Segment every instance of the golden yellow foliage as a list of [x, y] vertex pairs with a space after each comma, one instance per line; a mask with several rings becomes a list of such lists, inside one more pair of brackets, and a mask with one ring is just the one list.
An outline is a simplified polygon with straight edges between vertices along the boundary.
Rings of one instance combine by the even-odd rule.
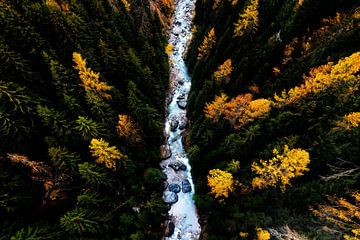
[[214, 3], [212, 9], [213, 7], [213, 11], [214, 10], [219, 7], [219, 6], [221, 2], [221, 0], [214, 0]]
[[238, 22], [234, 24], [234, 37], [240, 36], [244, 36], [245, 32], [250, 31], [254, 32], [257, 30], [259, 22], [258, 17], [258, 0], [251, 0], [251, 2], [245, 9], [243, 13], [238, 16], [240, 17], [238, 21]]
[[50, 8], [54, 9], [55, 10], [60, 10], [64, 12], [66, 12], [70, 11], [70, 9], [69, 4], [64, 2], [60, 1], [60, 4], [59, 1], [51, 0], [46, 0], [45, 4]]
[[249, 234], [246, 232], [240, 232], [239, 235], [241, 238], [247, 238]]
[[275, 156], [271, 159], [267, 161], [260, 160], [260, 164], [253, 162], [251, 170], [259, 176], [252, 179], [252, 184], [253, 188], [257, 188], [262, 189], [271, 186], [276, 187], [279, 183], [282, 190], [284, 191], [287, 185], [291, 185], [290, 182], [291, 179], [298, 176], [302, 176], [305, 172], [310, 170], [306, 167], [310, 162], [309, 152], [299, 148], [297, 149], [290, 149], [286, 144], [284, 147], [283, 153], [280, 154], [276, 149], [272, 150]]
[[124, 6], [126, 11], [129, 12], [130, 12], [131, 8], [130, 10], [131, 4], [127, 1], [129, 0], [121, 0], [121, 2], [122, 2]]
[[330, 224], [343, 230], [349, 233], [344, 235], [344, 239], [359, 239], [360, 235], [360, 193], [355, 191], [352, 195], [354, 200], [353, 203], [343, 198], [339, 198], [335, 196], [327, 196], [328, 204], [321, 204], [316, 207], [310, 207], [311, 212], [316, 216], [326, 222]]
[[171, 55], [173, 51], [174, 47], [170, 42], [166, 47], [165, 49], [165, 53], [168, 55]]
[[198, 54], [197, 59], [199, 60], [203, 59], [207, 57], [209, 51], [213, 48], [216, 43], [216, 37], [215, 30], [216, 29], [212, 28], [211, 29], [205, 37], [202, 43], [201, 44], [198, 49]]
[[257, 240], [269, 240], [271, 235], [270, 234], [267, 230], [260, 228], [256, 228], [256, 232]]
[[231, 59], [227, 59], [224, 63], [219, 66], [217, 71], [214, 72], [214, 78], [217, 84], [220, 84], [224, 79], [225, 83], [228, 83], [230, 79], [230, 77], [229, 77], [233, 70], [232, 63]]
[[227, 198], [229, 195], [233, 190], [233, 178], [232, 174], [225, 171], [223, 171], [219, 169], [214, 169], [209, 171], [208, 178], [207, 176], [208, 185], [211, 189], [211, 193], [216, 196], [214, 197], [216, 198]]
[[74, 68], [79, 71], [79, 76], [82, 83], [81, 85], [84, 87], [85, 91], [91, 91], [107, 99], [111, 99], [111, 95], [107, 93], [105, 93], [113, 88], [105, 83], [100, 81], [99, 78], [99, 73], [97, 73], [86, 67], [86, 60], [82, 58], [82, 56], [78, 53], [74, 52], [73, 55], [73, 60], [76, 64]]
[[130, 117], [131, 116], [125, 115], [119, 115], [119, 119], [118, 123], [116, 127], [118, 133], [120, 137], [124, 137], [131, 143], [136, 143], [141, 141], [140, 131], [139, 129]]
[[100, 164], [104, 164], [106, 168], [113, 169], [111, 170], [116, 170], [116, 160], [127, 157], [127, 156], [121, 153], [116, 147], [117, 146], [112, 146], [110, 147], [108, 142], [107, 142], [102, 139], [92, 139], [89, 147], [91, 153], [93, 157], [96, 157], [96, 163]]
[[357, 74], [360, 69], [360, 52], [357, 52], [346, 58], [339, 60], [335, 66], [331, 61], [327, 64], [311, 69], [309, 76], [304, 76], [304, 83], [291, 89], [286, 93], [285, 89], [279, 97], [276, 93], [274, 96], [275, 101], [280, 104], [291, 104], [297, 102], [311, 93], [317, 93], [329, 87], [334, 86], [342, 82], [346, 82], [350, 83], [359, 84], [359, 76], [355, 74]]
[[281, 72], [280, 68], [278, 67], [273, 67], [272, 71], [275, 76], [278, 76]]
[[260, 88], [255, 84], [251, 86], [250, 85], [249, 90], [254, 93], [259, 93], [260, 92]]
[[337, 126], [344, 129], [349, 130], [354, 127], [358, 127], [360, 124], [360, 112], [353, 112], [344, 116], [342, 120], [338, 121], [337, 120], [336, 126]]
[[211, 103], [206, 103], [204, 111], [206, 117], [211, 118], [215, 122], [219, 121], [220, 116], [227, 120], [237, 129], [254, 120], [263, 116], [271, 110], [272, 101], [265, 99], [260, 99], [252, 100], [252, 94], [243, 94], [231, 99], [232, 100], [228, 101], [228, 96], [223, 93], [219, 96], [215, 97], [215, 100]]

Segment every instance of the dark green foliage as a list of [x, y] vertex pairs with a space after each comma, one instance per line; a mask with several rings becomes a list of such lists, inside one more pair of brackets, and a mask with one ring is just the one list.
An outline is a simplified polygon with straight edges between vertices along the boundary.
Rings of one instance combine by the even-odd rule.
[[[162, 198], [158, 186], [146, 184], [146, 192], [140, 191], [145, 188], [144, 171], [158, 167], [159, 147], [162, 139], [163, 113], [168, 78], [167, 59], [164, 53], [165, 40], [157, 17], [150, 11], [148, 1], [131, 1], [131, 13], [126, 12], [121, 1], [89, 0], [37, 0], [31, 1], [5, 0], [0, 2], [0, 211], [0, 238], [9, 239], [89, 239], [139, 238], [151, 239], [153, 235], [162, 236], [161, 224], [166, 210], [153, 200]], [[89, 151], [89, 144], [92, 138], [102, 138], [128, 156], [124, 165], [113, 171], [96, 164]], [[100, 74], [99, 80], [111, 86], [111, 99], [104, 99], [83, 87], [71, 57], [77, 51], [86, 61], [87, 67]], [[141, 146], [129, 146], [115, 133], [119, 113], [131, 116], [143, 131]], [[8, 153], [17, 153], [36, 160], [26, 166], [20, 163], [14, 164], [2, 158]], [[126, 224], [118, 217], [123, 214], [135, 217], [136, 226]], [[47, 169], [48, 173], [37, 173], [30, 167], [39, 163]], [[139, 220], [138, 216], [159, 217], [154, 224]], [[147, 205], [151, 206], [135, 216], [132, 207]], [[134, 82], [132, 89], [127, 88]]]
[[[360, 50], [359, 19], [352, 17], [355, 11], [359, 12], [359, 1], [303, 1], [303, 6], [297, 6], [297, 1], [259, 1], [259, 26], [257, 32], [240, 37], [233, 37], [234, 26], [249, 1], [238, 1], [235, 6], [231, 6], [230, 1], [220, 1], [219, 8], [212, 9], [214, 1], [198, 0], [196, 4], [195, 22], [197, 30], [189, 49], [187, 60], [192, 79], [192, 87], [189, 97], [188, 109], [191, 125], [188, 151], [196, 186], [196, 201], [205, 224], [203, 228], [210, 239], [239, 239], [239, 231], [253, 233], [255, 227], [279, 229], [285, 225], [313, 239], [329, 239], [339, 237], [321, 230], [322, 223], [311, 214], [308, 207], [323, 202], [326, 195], [341, 195], [359, 189], [359, 171], [352, 172], [351, 176], [334, 178], [330, 181], [324, 181], [320, 176], [331, 176], [342, 170], [357, 169], [360, 150], [359, 135], [359, 127], [347, 131], [336, 127], [336, 123], [346, 114], [359, 111], [359, 89], [349, 94], [346, 83], [309, 96], [296, 103], [282, 108], [274, 107], [267, 116], [250, 123], [236, 131], [227, 121], [221, 120], [215, 123], [204, 116], [204, 107], [223, 91], [230, 97], [252, 92], [254, 99], [265, 98], [273, 100], [274, 93], [280, 93], [302, 83], [304, 74], [308, 74], [311, 68], [333, 61], [335, 63], [340, 59]], [[254, 161], [272, 159], [274, 148], [279, 149], [286, 144], [291, 148], [304, 148], [310, 153], [310, 171], [292, 183], [285, 193], [275, 189], [252, 190], [251, 181], [254, 176], [251, 171], [251, 165]], [[222, 203], [217, 202], [209, 193], [206, 178], [209, 170], [216, 168], [227, 170], [232, 160], [239, 160], [241, 169], [232, 175], [239, 182], [231, 196]], [[215, 28], [217, 42], [206, 60], [197, 60], [198, 48], [211, 27]], [[231, 59], [234, 68], [228, 85], [216, 85], [212, 75], [226, 59]], [[290, 57], [286, 61], [285, 49], [292, 48]], [[281, 72], [276, 75], [273, 71], [273, 67], [278, 67]], [[257, 86], [259, 91], [251, 91], [251, 86]], [[335, 21], [336, 13], [340, 13], [340, 20]]]

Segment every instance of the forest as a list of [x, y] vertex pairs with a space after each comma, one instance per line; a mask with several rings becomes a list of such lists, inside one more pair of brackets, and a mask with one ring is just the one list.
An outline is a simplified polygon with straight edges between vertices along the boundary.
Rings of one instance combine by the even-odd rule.
[[166, 41], [158, 15], [151, 13], [148, 1], [135, 1], [130, 3], [126, 1], [76, 0], [63, 1], [47, 0], [0, 0], [0, 173], [0, 239], [160, 239], [163, 234], [162, 226], [166, 213], [166, 206], [162, 200], [162, 175], [158, 165], [159, 147], [163, 140], [163, 116], [168, 77], [167, 57], [164, 51]]
[[241, 1], [197, 0], [193, 29], [194, 35], [187, 56], [187, 61], [192, 80], [192, 87], [189, 99], [188, 112], [191, 126], [187, 138], [188, 151], [192, 166], [196, 191], [195, 199], [200, 213], [204, 239], [360, 239], [360, 197], [359, 193], [360, 119], [360, 5], [358, 1], [324, 0], [267, 1], [257, 0]]
[[[287, 240], [323, 239], [360, 240], [360, 2], [355, 0], [189, 0], [196, 4], [190, 39], [185, 58], [191, 80], [191, 88], [185, 105], [188, 122], [182, 139], [190, 161], [195, 190], [194, 200], [201, 227], [200, 240], [282, 239]], [[164, 239], [170, 205], [164, 201], [163, 192], [167, 188], [166, 177], [160, 166], [162, 158], [160, 150], [167, 138], [164, 133], [169, 93], [172, 46], [168, 44], [168, 30], [172, 24], [172, 12], [179, 1], [163, 0], [138, 1], [127, 0], [0, 0], [0, 240], [100, 239], [141, 240]], [[181, 240], [195, 240], [182, 236]]]

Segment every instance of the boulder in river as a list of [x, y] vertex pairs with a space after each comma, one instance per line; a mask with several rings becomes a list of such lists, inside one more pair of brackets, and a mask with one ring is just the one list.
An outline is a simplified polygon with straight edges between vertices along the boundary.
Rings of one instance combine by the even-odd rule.
[[182, 192], [184, 193], [191, 192], [192, 188], [191, 189], [191, 185], [188, 179], [186, 179], [182, 181]]
[[171, 237], [174, 233], [175, 228], [175, 224], [171, 221], [169, 221], [166, 228], [165, 232], [165, 236], [167, 237]]
[[169, 164], [169, 168], [170, 167], [176, 171], [183, 170], [183, 171], [186, 170], [186, 165], [183, 163], [179, 161], [175, 161], [177, 162], [173, 162]]
[[170, 158], [172, 154], [171, 153], [170, 147], [166, 144], [165, 144], [160, 147], [160, 151], [161, 159], [165, 160], [166, 159]]
[[170, 130], [174, 132], [175, 131], [176, 131], [177, 126], [178, 128], [179, 123], [177, 119], [171, 119], [170, 122]]
[[178, 126], [180, 130], [182, 130], [186, 128], [187, 124], [187, 120], [186, 116], [181, 116], [179, 120], [179, 122]]
[[172, 204], [177, 202], [178, 201], [178, 197], [176, 193], [168, 191], [165, 191], [163, 195], [164, 202], [167, 203]]
[[168, 187], [169, 191], [176, 193], [179, 193], [181, 191], [181, 187], [177, 184], [172, 183], [171, 185], [170, 183]]
[[186, 109], [187, 103], [187, 101], [185, 100], [181, 100], [177, 101], [177, 103], [179, 107], [179, 108], [184, 109]]

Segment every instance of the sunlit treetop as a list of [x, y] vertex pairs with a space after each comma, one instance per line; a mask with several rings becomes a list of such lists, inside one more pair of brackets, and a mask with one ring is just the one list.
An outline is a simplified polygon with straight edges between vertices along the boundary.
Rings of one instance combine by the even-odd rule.
[[275, 156], [271, 159], [267, 161], [262, 160], [258, 163], [254, 162], [251, 169], [257, 176], [252, 180], [252, 184], [253, 188], [257, 188], [261, 189], [266, 188], [270, 186], [275, 187], [279, 185], [282, 190], [285, 191], [287, 185], [291, 185], [290, 182], [291, 179], [302, 175], [309, 170], [307, 167], [310, 162], [310, 157], [308, 152], [300, 148], [296, 149], [290, 149], [286, 144], [281, 153], [276, 149], [272, 150]]
[[216, 198], [222, 199], [223, 198], [227, 198], [229, 195], [233, 190], [233, 185], [234, 183], [232, 174], [228, 172], [220, 170], [221, 169], [213, 169], [211, 170], [210, 170], [207, 178], [208, 184], [211, 190], [211, 192], [215, 197]]
[[126, 157], [126, 155], [122, 154], [117, 148], [116, 146], [112, 146], [110, 147], [108, 142], [107, 142], [102, 139], [92, 139], [89, 147], [91, 153], [93, 157], [96, 157], [96, 163], [105, 165], [105, 167], [114, 170], [118, 169], [117, 168], [117, 161], [121, 159]]
[[239, 15], [239, 20], [234, 25], [234, 37], [240, 37], [244, 35], [245, 33], [250, 32], [256, 32], [259, 24], [258, 14], [259, 16], [258, 9], [258, 0], [251, 0], [250, 4], [245, 8], [244, 12]]
[[326, 88], [334, 86], [342, 82], [357, 84], [360, 82], [358, 73], [360, 69], [360, 52], [357, 52], [346, 58], [339, 60], [337, 64], [334, 65], [332, 62], [315, 68], [312, 68], [308, 76], [304, 76], [304, 83], [299, 86], [292, 88], [288, 91], [283, 91], [280, 96], [276, 94], [274, 96], [275, 101], [280, 104], [290, 104], [295, 103], [312, 93], [315, 94], [326, 89]]
[[203, 41], [199, 47], [198, 50], [198, 54], [197, 58], [198, 60], [202, 60], [207, 57], [210, 50], [215, 46], [216, 42], [216, 38], [215, 29], [213, 28], [212, 27], [206, 36], [205, 36]]
[[231, 59], [227, 59], [225, 62], [218, 67], [217, 71], [214, 72], [214, 78], [216, 83], [219, 84], [223, 81], [226, 83], [228, 83], [230, 79], [230, 74], [232, 73], [233, 69], [232, 63]]
[[360, 112], [353, 112], [344, 116], [342, 120], [338, 121], [337, 121], [336, 125], [341, 128], [348, 130], [349, 130], [355, 127], [359, 127], [360, 125]]
[[82, 58], [81, 54], [74, 52], [73, 55], [73, 60], [75, 64], [74, 68], [79, 71], [79, 76], [82, 83], [81, 85], [83, 86], [86, 91], [90, 91], [95, 93], [102, 97], [107, 99], [111, 99], [111, 95], [107, 93], [108, 91], [112, 89], [112, 87], [107, 85], [106, 83], [102, 82], [98, 79], [100, 74], [93, 71], [89, 68], [86, 67], [86, 60]]

